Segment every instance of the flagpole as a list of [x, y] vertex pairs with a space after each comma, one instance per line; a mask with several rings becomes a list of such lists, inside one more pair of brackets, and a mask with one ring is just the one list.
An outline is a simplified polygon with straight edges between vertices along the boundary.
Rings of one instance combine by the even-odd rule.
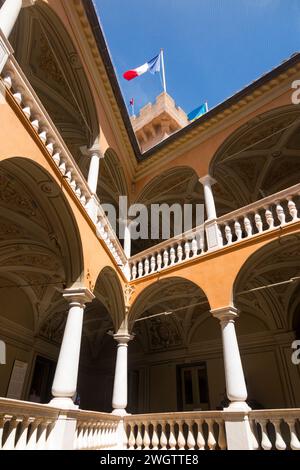
[[166, 81], [165, 72], [164, 57], [164, 53], [162, 48], [160, 53], [161, 55], [162, 74], [163, 85], [163, 89], [166, 94]]

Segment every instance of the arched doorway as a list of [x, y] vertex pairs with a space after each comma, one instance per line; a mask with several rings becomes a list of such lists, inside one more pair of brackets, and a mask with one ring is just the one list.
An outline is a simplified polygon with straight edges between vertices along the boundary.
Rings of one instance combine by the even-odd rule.
[[[38, 357], [55, 362], [59, 351], [59, 331], [63, 330], [65, 317], [60, 315], [58, 308], [62, 301], [62, 289], [76, 285], [81, 281], [83, 274], [83, 260], [81, 242], [75, 219], [59, 187], [45, 170], [31, 160], [17, 157], [5, 160], [0, 163], [0, 212], [1, 216], [0, 229], [0, 297], [2, 308], [0, 313], [1, 331], [1, 339], [7, 344], [7, 364], [0, 369], [1, 378], [0, 395], [12, 398], [27, 399], [33, 395], [37, 401], [48, 402], [50, 397], [51, 378], [46, 374], [35, 382], [35, 364]], [[13, 387], [12, 378], [16, 364], [23, 364], [24, 379], [17, 389]], [[55, 363], [50, 372], [54, 373]], [[39, 368], [40, 377], [44, 372]]]
[[243, 363], [249, 398], [252, 403], [252, 407], [275, 408], [299, 407], [300, 375], [300, 367], [292, 363], [292, 344], [298, 334], [300, 297], [299, 293], [300, 273], [300, 234], [294, 234], [279, 239], [266, 245], [250, 257], [244, 265], [238, 275], [234, 287], [234, 303], [240, 313], [240, 317], [236, 324]]

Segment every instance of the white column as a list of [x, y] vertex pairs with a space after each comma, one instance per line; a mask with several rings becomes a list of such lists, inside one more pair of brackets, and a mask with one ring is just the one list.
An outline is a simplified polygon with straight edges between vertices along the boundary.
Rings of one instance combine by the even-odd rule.
[[235, 328], [235, 319], [239, 316], [236, 308], [230, 306], [211, 311], [212, 315], [220, 321], [222, 333], [223, 353], [227, 396], [231, 403], [228, 408], [230, 410], [248, 410], [250, 409], [246, 402], [247, 396], [247, 391], [244, 376]]
[[128, 369], [127, 365], [128, 351], [128, 342], [133, 338], [127, 333], [119, 332], [113, 336], [118, 343], [117, 348], [117, 353], [115, 370], [114, 383], [112, 404], [113, 410], [113, 414], [122, 415], [126, 415], [127, 400], [128, 388]]
[[17, 20], [19, 14], [22, 7], [22, 0], [6, 0], [0, 10], [0, 28], [6, 38], [8, 38]]
[[206, 176], [199, 179], [199, 181], [203, 186], [204, 190], [204, 194], [205, 204], [207, 216], [207, 220], [213, 219], [217, 219], [215, 203], [212, 189], [212, 185], [216, 183], [216, 182], [210, 175], [206, 175]]
[[69, 311], [62, 342], [54, 379], [52, 390], [52, 395], [55, 397], [50, 401], [51, 405], [67, 409], [75, 406], [72, 400], [77, 388], [77, 381], [81, 342], [83, 319], [83, 315], [85, 304], [92, 301], [94, 296], [87, 288], [79, 288], [77, 289], [69, 289], [64, 291], [63, 296], [69, 303]]

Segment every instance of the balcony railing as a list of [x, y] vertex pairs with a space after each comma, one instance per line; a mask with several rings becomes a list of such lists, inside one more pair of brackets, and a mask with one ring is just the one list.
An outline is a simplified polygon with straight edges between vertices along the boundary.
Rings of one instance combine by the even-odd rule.
[[[63, 410], [39, 404], [6, 399], [0, 399], [0, 450], [51, 450], [55, 449], [76, 450], [105, 450], [118, 449], [141, 450], [219, 450], [233, 449], [272, 450], [300, 450], [300, 409], [255, 410], [246, 412], [238, 411], [206, 411], [157, 413], [134, 415], [127, 415], [123, 418], [112, 414], [80, 410]], [[241, 425], [245, 425], [244, 429], [248, 434], [248, 439], [240, 439]]]
[[114, 232], [98, 199], [91, 192], [86, 181], [73, 157], [52, 120], [31, 85], [24, 73], [13, 56], [10, 56], [2, 74], [5, 87], [10, 90], [14, 99], [28, 120], [55, 164], [86, 211], [90, 216], [89, 205], [93, 197], [97, 206], [97, 220], [94, 222], [97, 228], [97, 233], [104, 241], [115, 260], [117, 265], [124, 271], [127, 260], [123, 249]]
[[[132, 280], [156, 273], [170, 267], [184, 263], [192, 259], [198, 258], [211, 251], [219, 250], [247, 239], [253, 238], [265, 233], [273, 231], [299, 221], [300, 199], [300, 183], [235, 211], [218, 218], [212, 228], [215, 230], [216, 246], [210, 249], [206, 229], [208, 223], [194, 228], [178, 237], [167, 240], [144, 251], [130, 258], [130, 275]], [[210, 227], [213, 221], [209, 221]]]

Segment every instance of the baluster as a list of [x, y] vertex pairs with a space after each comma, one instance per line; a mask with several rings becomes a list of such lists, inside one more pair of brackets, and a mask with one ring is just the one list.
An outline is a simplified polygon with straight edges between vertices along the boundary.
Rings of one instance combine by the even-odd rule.
[[259, 213], [256, 213], [255, 216], [255, 224], [258, 231], [258, 233], [262, 233], [263, 231], [263, 225], [261, 217]]
[[88, 426], [86, 422], [84, 422], [83, 425], [83, 431], [82, 448], [83, 450], [88, 448]]
[[141, 260], [138, 264], [138, 276], [141, 277], [143, 276], [143, 263]]
[[283, 439], [281, 433], [280, 425], [281, 421], [281, 419], [274, 419], [273, 418], [272, 423], [275, 429], [276, 440], [275, 441], [275, 446], [277, 450], [286, 450], [286, 444]]
[[[25, 450], [27, 446], [28, 426], [29, 428], [30, 419], [25, 417], [23, 417], [21, 424], [19, 438], [16, 444], [16, 447], [14, 447], [18, 450]], [[1, 449], [1, 445], [0, 447]]]
[[159, 442], [159, 440], [157, 431], [157, 427], [158, 423], [156, 421], [152, 421], [151, 423], [153, 426], [152, 444], [152, 450], [158, 450]]
[[246, 216], [244, 218], [244, 224], [246, 232], [248, 237], [251, 237], [253, 233], [252, 226], [250, 219]]
[[188, 427], [187, 445], [188, 449], [190, 450], [194, 450], [196, 445], [196, 442], [194, 437], [193, 428], [193, 421], [191, 420], [186, 420], [186, 423]]
[[46, 144], [47, 138], [47, 133], [46, 131], [42, 131], [39, 135], [39, 137], [44, 144]]
[[185, 450], [186, 441], [183, 432], [183, 426], [184, 422], [183, 421], [179, 421], [178, 424], [179, 429], [177, 441], [179, 450]]
[[269, 231], [270, 230], [274, 228], [274, 218], [271, 210], [270, 209], [266, 209], [265, 212], [266, 221], [269, 227]]
[[49, 142], [46, 146], [46, 148], [50, 154], [52, 156], [54, 152], [54, 146], [53, 142]]
[[145, 450], [149, 450], [150, 449], [151, 439], [150, 441], [149, 426], [151, 424], [146, 422], [144, 425], [144, 436], [143, 441], [144, 445], [143, 449]]
[[154, 255], [151, 256], [151, 261], [150, 265], [151, 269], [151, 273], [154, 273], [155, 272], [156, 264], [156, 260]]
[[185, 259], [189, 259], [190, 257], [190, 243], [187, 241], [186, 240], [184, 247], [185, 255]]
[[177, 443], [175, 435], [175, 423], [174, 421], [170, 421], [169, 423], [170, 429], [169, 442], [169, 446], [170, 450], [172, 450], [176, 449], [176, 443]]
[[136, 264], [135, 262], [132, 266], [132, 273], [131, 271], [132, 280], [135, 280], [137, 276], [137, 269]]
[[19, 92], [17, 92], [13, 94], [13, 96], [16, 102], [20, 105], [21, 105], [22, 101], [22, 94]]
[[146, 258], [144, 264], [145, 271], [145, 275], [148, 275], [149, 273], [150, 267], [149, 260], [150, 259]]
[[8, 434], [5, 442], [3, 446], [3, 449], [6, 450], [14, 450], [15, 448], [15, 444], [16, 432], [18, 424], [18, 422], [16, 418], [14, 416], [13, 418], [9, 420]]
[[157, 258], [157, 271], [160, 271], [162, 266], [162, 257], [160, 253], [158, 253]]
[[290, 448], [293, 450], [300, 450], [300, 442], [297, 435], [296, 428], [296, 418], [292, 419], [285, 420], [289, 428], [290, 434]]
[[203, 435], [202, 422], [203, 424], [202, 420], [196, 420], [197, 430], [197, 446], [199, 450], [205, 450], [205, 440]]
[[261, 420], [259, 423], [261, 427], [262, 434], [261, 447], [265, 450], [271, 450], [272, 448], [272, 444], [268, 436], [267, 429], [267, 424], [268, 420]]
[[290, 197], [288, 200], [288, 205], [289, 213], [292, 218], [292, 221], [294, 221], [298, 220], [298, 213], [296, 205], [294, 202]]
[[143, 440], [141, 432], [142, 423], [136, 423], [137, 427], [136, 445], [136, 450], [142, 450]]
[[75, 443], [75, 450], [80, 450], [82, 448], [83, 436], [84, 429], [81, 422], [78, 423], [77, 432], [77, 437]]
[[209, 450], [215, 450], [216, 444], [217, 444], [214, 436], [213, 427], [213, 421], [209, 419], [210, 420], [206, 420], [206, 422], [208, 426], [208, 435], [207, 444], [209, 448]]
[[6, 88], [11, 89], [12, 87], [12, 80], [10, 76], [5, 76], [3, 80]]
[[195, 235], [192, 241], [191, 247], [192, 249], [193, 257], [197, 256], [198, 252], [198, 245], [197, 240]]
[[230, 226], [227, 224], [225, 227], [225, 237], [227, 241], [228, 245], [232, 243], [232, 232]]
[[134, 424], [130, 424], [130, 431], [128, 441], [128, 446], [130, 450], [134, 450], [135, 448], [135, 444], [134, 427], [135, 426]]
[[177, 248], [177, 253], [178, 263], [181, 263], [183, 258], [183, 249], [181, 244], [179, 241]]
[[166, 429], [166, 424], [167, 423], [163, 422], [161, 424], [161, 431], [160, 442], [160, 446], [161, 450], [166, 450], [167, 448], [168, 441], [166, 436], [165, 427]]
[[218, 445], [221, 451], [222, 450], [226, 450], [227, 446], [226, 437], [224, 426], [224, 422], [221, 420], [219, 421], [217, 421], [219, 431], [218, 438]]
[[39, 122], [37, 119], [35, 119], [31, 121], [31, 124], [35, 131], [38, 132], [39, 130], [39, 125], [40, 127]]
[[0, 417], [0, 449], [4, 448], [3, 447], [3, 441], [2, 443], [3, 437], [3, 431], [5, 423], [5, 419], [3, 415], [1, 416]]
[[22, 110], [28, 120], [31, 118], [31, 110], [29, 106], [26, 106], [22, 108]]
[[164, 267], [165, 269], [168, 265], [169, 261], [169, 254], [167, 250], [166, 248], [163, 254], [163, 257]]
[[277, 201], [276, 206], [276, 210], [277, 216], [279, 220], [281, 225], [285, 225], [286, 221], [286, 218], [284, 210], [279, 201], [278, 203]]
[[170, 250], [170, 259], [171, 263], [170, 264], [171, 266], [175, 264], [176, 256], [175, 248], [172, 246]]
[[240, 222], [237, 219], [234, 224], [235, 233], [237, 238], [237, 241], [240, 241], [242, 238], [242, 231]]
[[61, 171], [62, 175], [66, 176], [67, 170], [66, 163], [62, 160], [59, 166], [59, 170]]

